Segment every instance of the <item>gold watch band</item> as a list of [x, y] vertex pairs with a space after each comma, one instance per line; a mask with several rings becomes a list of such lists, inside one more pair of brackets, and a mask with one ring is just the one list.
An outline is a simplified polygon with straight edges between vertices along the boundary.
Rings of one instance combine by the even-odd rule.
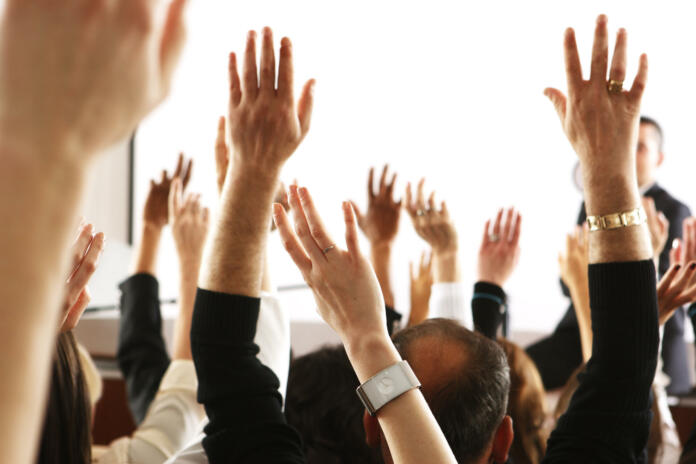
[[629, 211], [598, 216], [588, 216], [587, 220], [590, 231], [609, 230], [625, 227], [638, 226], [646, 223], [647, 217], [645, 212], [642, 207]]

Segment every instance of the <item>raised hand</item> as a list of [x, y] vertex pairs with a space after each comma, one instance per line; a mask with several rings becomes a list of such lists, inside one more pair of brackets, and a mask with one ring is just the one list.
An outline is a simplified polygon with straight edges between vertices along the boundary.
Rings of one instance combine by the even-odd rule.
[[387, 333], [383, 299], [378, 282], [368, 260], [360, 253], [356, 220], [350, 203], [344, 202], [343, 209], [346, 228], [346, 240], [347, 250], [340, 249], [326, 231], [307, 189], [290, 186], [289, 201], [295, 224], [295, 232], [291, 227], [289, 219], [281, 205], [274, 204], [273, 215], [284, 246], [313, 292], [321, 316], [338, 334], [348, 347], [362, 338], [368, 339], [372, 336], [380, 337]]
[[181, 179], [183, 188], [185, 189], [190, 179], [193, 162], [192, 158], [186, 161], [182, 152], [178, 158], [177, 165], [171, 177], [166, 170], [163, 170], [159, 181], [151, 180], [150, 185], [143, 212], [143, 218], [145, 225], [161, 229], [169, 222], [169, 212], [168, 210], [170, 190], [173, 179], [177, 178]]
[[0, 43], [0, 124], [4, 142], [26, 150], [29, 156], [62, 157], [71, 162], [93, 156], [101, 150], [131, 134], [138, 122], [167, 95], [171, 81], [185, 38], [183, 19], [186, 0], [172, 0], [163, 15], [161, 2], [144, 1], [108, 2], [78, 2], [67, 6], [63, 2], [39, 5], [19, 0], [8, 0], [6, 4]]
[[255, 31], [249, 31], [245, 53], [242, 78], [238, 75], [236, 55], [232, 52], [229, 57], [230, 91], [229, 117], [228, 121], [231, 138], [234, 164], [266, 177], [275, 177], [284, 163], [296, 149], [309, 131], [313, 104], [314, 80], [308, 81], [304, 87], [296, 107], [294, 98], [293, 79], [292, 46], [289, 38], [282, 38], [281, 43], [276, 85], [276, 64], [272, 31], [265, 27], [262, 34], [262, 49], [260, 62], [257, 70], [256, 49], [256, 35]]
[[393, 173], [391, 179], [387, 182], [388, 165], [384, 165], [377, 190], [374, 186], [374, 168], [370, 168], [368, 179], [368, 205], [365, 215], [361, 213], [356, 203], [351, 202], [357, 217], [358, 225], [370, 242], [371, 246], [376, 247], [392, 244], [398, 231], [401, 209], [401, 200], [397, 201], [393, 200], [393, 192], [397, 174]]
[[684, 305], [696, 302], [696, 261], [692, 261], [684, 265], [678, 264], [672, 265], [657, 285], [657, 290], [659, 313], [659, 321], [660, 325], [665, 324], [672, 316], [676, 309]]
[[200, 194], [188, 193], [184, 198], [183, 189], [183, 182], [178, 178], [173, 179], [168, 201], [169, 219], [178, 255], [182, 266], [195, 266], [197, 275], [209, 226], [209, 208], [202, 207], [200, 201]]
[[656, 210], [655, 204], [653, 199], [649, 197], [643, 197], [642, 200], [643, 207], [647, 216], [647, 222], [650, 233], [652, 246], [655, 260], [658, 261], [667, 241], [669, 233], [669, 221], [663, 213]]
[[59, 322], [59, 332], [67, 332], [76, 327], [84, 311], [91, 300], [91, 295], [88, 288], [88, 283], [97, 268], [99, 258], [104, 248], [105, 239], [102, 231], [93, 236], [94, 228], [92, 224], [82, 224], [79, 228], [77, 237], [71, 249], [72, 261], [71, 273], [67, 281], [67, 287], [61, 315]]
[[412, 221], [416, 233], [432, 247], [434, 254], [451, 253], [457, 253], [458, 247], [457, 232], [451, 219], [445, 201], [441, 202], [439, 211], [435, 202], [435, 192], [433, 191], [426, 202], [423, 190], [425, 179], [421, 179], [417, 188], [417, 194], [414, 198], [412, 194], [411, 184], [408, 183], [406, 189], [406, 208]]
[[491, 220], [487, 221], [484, 227], [484, 232], [478, 255], [478, 281], [489, 282], [502, 287], [515, 269], [519, 261], [520, 251], [519, 243], [522, 217], [513, 207], [506, 212], [502, 208], [498, 211], [495, 221], [491, 228]]
[[680, 264], [684, 264], [692, 261], [696, 261], [696, 217], [691, 217], [684, 220], [682, 225], [683, 229], [682, 239], [674, 239], [673, 247], [670, 251], [670, 265]]
[[416, 269], [414, 271], [414, 264], [409, 262], [410, 288], [410, 295], [411, 307], [407, 326], [410, 327], [418, 324], [426, 320], [429, 314], [429, 303], [432, 290], [433, 281], [434, 283], [432, 268], [432, 256], [423, 252], [420, 259], [420, 263], [416, 265]]

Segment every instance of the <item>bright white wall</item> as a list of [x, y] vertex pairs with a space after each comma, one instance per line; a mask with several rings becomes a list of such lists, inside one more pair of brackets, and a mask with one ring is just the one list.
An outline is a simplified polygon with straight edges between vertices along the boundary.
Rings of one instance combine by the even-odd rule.
[[[521, 264], [507, 287], [512, 299], [512, 329], [551, 330], [567, 307], [558, 286], [557, 255], [577, 215], [580, 197], [571, 180], [575, 157], [563, 135], [551, 105], [541, 93], [547, 85], [565, 87], [562, 41], [564, 27], [575, 26], [584, 64], [588, 62], [595, 16], [607, 12], [612, 30], [622, 26], [629, 30], [630, 76], [635, 71], [640, 51], [649, 53], [651, 70], [643, 111], [661, 121], [666, 129], [668, 159], [659, 178], [675, 195], [696, 207], [696, 194], [690, 174], [696, 173], [693, 143], [695, 87], [689, 83], [696, 74], [693, 46], [696, 36], [689, 2], [588, 1], [582, 2], [534, 1], [463, 2], [441, 1], [417, 2], [388, 0], [343, 2], [254, 0], [248, 1], [208, 0], [190, 3], [189, 39], [170, 99], [141, 125], [136, 142], [136, 212], [141, 208], [148, 179], [165, 166], [172, 166], [180, 149], [197, 160], [191, 188], [203, 192], [206, 203], [215, 204], [213, 148], [217, 117], [225, 112], [227, 97], [226, 55], [230, 51], [242, 52], [247, 29], [273, 26], [277, 41], [285, 34], [294, 39], [296, 86], [312, 76], [318, 81], [311, 133], [284, 170], [285, 180], [297, 179], [315, 193], [320, 210], [340, 244], [343, 234], [339, 202], [350, 197], [364, 205], [367, 168], [389, 161], [399, 172], [399, 192], [407, 180], [426, 175], [428, 187], [437, 189], [439, 198], [447, 199], [459, 227], [465, 281], [473, 283], [476, 253], [483, 223], [500, 206], [516, 205], [524, 214]], [[408, 308], [408, 259], [416, 259], [424, 247], [414, 234], [404, 214], [394, 265], [398, 309]], [[283, 285], [302, 282], [273, 237], [275, 279]], [[161, 266], [165, 293], [176, 293], [176, 264], [172, 243], [166, 241]], [[314, 318], [309, 292], [292, 292], [291, 307], [293, 318]]]

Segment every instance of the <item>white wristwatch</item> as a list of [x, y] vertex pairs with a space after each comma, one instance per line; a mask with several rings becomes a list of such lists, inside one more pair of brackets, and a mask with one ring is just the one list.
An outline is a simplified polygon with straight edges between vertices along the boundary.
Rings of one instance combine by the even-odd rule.
[[407, 361], [401, 361], [379, 372], [356, 389], [358, 396], [370, 415], [374, 416], [378, 410], [391, 401], [402, 395], [404, 393], [415, 388], [419, 388], [421, 385]]

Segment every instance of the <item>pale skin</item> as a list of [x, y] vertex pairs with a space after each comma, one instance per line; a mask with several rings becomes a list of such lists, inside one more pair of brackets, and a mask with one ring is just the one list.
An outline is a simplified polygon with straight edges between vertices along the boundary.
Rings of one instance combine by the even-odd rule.
[[432, 255], [425, 252], [421, 254], [420, 262], [416, 264], [414, 270], [414, 263], [409, 263], [410, 289], [410, 297], [411, 305], [407, 327], [411, 327], [424, 321], [428, 318], [429, 312], [429, 302], [432, 291], [432, 286], [434, 282], [432, 268]]
[[518, 264], [521, 251], [519, 243], [521, 232], [521, 214], [513, 208], [506, 210], [502, 209], [499, 210], [493, 223], [489, 219], [485, 224], [481, 243], [478, 254], [477, 281], [495, 284], [502, 288], [516, 268]]
[[364, 215], [359, 209], [356, 203], [352, 203], [357, 219], [359, 227], [370, 242], [370, 251], [371, 261], [379, 281], [385, 301], [386, 306], [394, 307], [394, 295], [391, 283], [391, 253], [398, 230], [401, 213], [401, 200], [394, 200], [393, 195], [397, 174], [393, 173], [388, 180], [388, 165], [384, 165], [376, 190], [374, 184], [374, 168], [370, 169], [368, 179], [368, 205]]
[[203, 250], [209, 227], [209, 209], [201, 206], [199, 194], [183, 194], [183, 182], [176, 177], [172, 183], [169, 198], [169, 218], [179, 261], [180, 274], [179, 297], [179, 313], [174, 328], [173, 359], [192, 360], [190, 341], [190, 335], [191, 323]]
[[414, 229], [419, 236], [431, 246], [435, 283], [460, 282], [460, 265], [458, 259], [458, 238], [456, 229], [451, 219], [445, 201], [441, 202], [438, 209], [435, 199], [435, 191], [431, 192], [427, 200], [425, 199], [424, 188], [425, 179], [421, 179], [418, 184], [416, 196], [412, 192], [411, 182], [407, 184], [405, 196], [405, 207], [412, 221]]
[[3, 413], [0, 423], [0, 462], [33, 463], [44, 414], [50, 361], [65, 293], [65, 277], [70, 271], [69, 247], [82, 200], [90, 163], [103, 149], [129, 135], [142, 118], [165, 97], [185, 38], [183, 20], [184, 0], [174, 0], [164, 11], [163, 21], [154, 23], [155, 12], [163, 2], [139, 0], [113, 3], [108, 10], [105, 2], [32, 2], [9, 0], [3, 4], [0, 32], [0, 159], [0, 197], [14, 200], [0, 202], [0, 217], [12, 218], [0, 232], [0, 292], [6, 311], [0, 311], [0, 338], [4, 355], [0, 357], [0, 368], [6, 375], [0, 386], [0, 403]]
[[[289, 196], [295, 227], [294, 231], [286, 213], [280, 205], [274, 205], [274, 219], [278, 227], [284, 246], [312, 290], [321, 316], [339, 335], [360, 382], [364, 382], [385, 368], [402, 359], [387, 334], [383, 299], [378, 282], [369, 262], [359, 250], [357, 222], [350, 201], [342, 204], [346, 229], [346, 250], [336, 247], [324, 253], [327, 248], [336, 245], [326, 231], [307, 189], [291, 187]], [[445, 438], [420, 391], [413, 389], [392, 401], [379, 410], [376, 417], [388, 444], [394, 463], [456, 462]]]

